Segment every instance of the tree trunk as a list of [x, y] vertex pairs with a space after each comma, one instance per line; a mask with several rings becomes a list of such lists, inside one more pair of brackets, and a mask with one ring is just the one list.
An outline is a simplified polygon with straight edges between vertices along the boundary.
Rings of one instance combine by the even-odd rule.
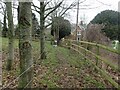
[[19, 18], [19, 28], [20, 30], [19, 45], [20, 61], [20, 74], [21, 74], [25, 71], [27, 72], [25, 73], [20, 77], [19, 82], [19, 88], [25, 88], [27, 84], [27, 88], [31, 88], [32, 82], [33, 69], [32, 67], [33, 63], [32, 50], [31, 40], [32, 40], [31, 36], [32, 28], [32, 20], [31, 15], [32, 17], [31, 11], [32, 13], [31, 8], [31, 2], [20, 2], [19, 5], [20, 3], [19, 9], [20, 7], [19, 11], [20, 9]]
[[45, 30], [44, 23], [45, 22], [44, 15], [45, 10], [44, 6], [44, 2], [40, 2], [40, 13], [41, 11], [40, 16], [40, 44], [41, 50], [40, 55], [41, 53], [41, 59], [45, 59], [46, 58], [45, 47], [45, 37], [44, 28]]
[[6, 8], [8, 19], [8, 36], [9, 40], [8, 43], [9, 41], [8, 45], [9, 43], [8, 48], [8, 54], [9, 54], [7, 62], [7, 67], [6, 68], [8, 71], [11, 70], [12, 64], [13, 59], [14, 61], [14, 30], [13, 26], [14, 28], [13, 24], [13, 20], [12, 11], [12, 7], [11, 2], [6, 2]]
[[7, 31], [8, 32], [7, 28], [6, 19], [6, 7], [4, 13], [4, 18], [3, 23], [4, 21], [3, 28], [2, 35], [3, 37], [7, 37], [8, 36], [7, 33], [8, 35]]
[[2, 36], [2, 24], [0, 19], [0, 36]]

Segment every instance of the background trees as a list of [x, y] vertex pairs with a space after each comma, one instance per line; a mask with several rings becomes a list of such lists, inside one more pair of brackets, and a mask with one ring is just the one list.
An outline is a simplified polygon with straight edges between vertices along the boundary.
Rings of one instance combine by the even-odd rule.
[[104, 10], [106, 11], [103, 11], [97, 15], [96, 16], [91, 22], [91, 23], [96, 24], [94, 23], [100, 24], [104, 24], [105, 27], [101, 30], [103, 31], [101, 32], [106, 33], [104, 34], [112, 40], [118, 39], [120, 42], [120, 39], [118, 38], [120, 31], [118, 27], [120, 26], [119, 19], [118, 18], [120, 15], [120, 13], [116, 11], [108, 10]]
[[8, 35], [8, 31], [7, 24], [6, 19], [7, 21], [6, 12], [6, 6], [4, 10], [3, 9], [4, 14], [4, 18], [3, 25], [2, 35], [3, 37], [7, 37]]
[[51, 28], [51, 35], [52, 35], [57, 39], [55, 40], [59, 40], [64, 37], [69, 35], [70, 33], [71, 35], [71, 26], [70, 22], [62, 17], [55, 17], [52, 22], [53, 22]]
[[37, 19], [35, 13], [32, 13], [32, 36], [34, 39], [39, 36], [40, 32], [40, 28], [38, 27], [40, 27]]
[[[46, 58], [45, 45], [45, 28], [49, 26], [50, 25], [52, 24], [45, 25], [45, 21], [49, 15], [53, 12], [62, 4], [63, 0], [61, 1], [55, 6], [51, 8], [46, 8], [46, 6], [47, 6], [49, 2], [45, 2], [44, 0], [42, 1], [40, 1], [40, 7], [38, 7], [33, 4], [31, 5], [36, 9], [34, 10], [40, 14], [40, 53], [41, 59], [45, 59]], [[38, 9], [40, 10], [37, 10]]]
[[11, 2], [6, 2], [6, 8], [8, 19], [8, 36], [9, 40], [8, 51], [9, 56], [8, 57], [7, 66], [7, 70], [11, 70], [12, 62], [14, 59], [14, 28], [13, 21], [12, 10], [12, 6]]

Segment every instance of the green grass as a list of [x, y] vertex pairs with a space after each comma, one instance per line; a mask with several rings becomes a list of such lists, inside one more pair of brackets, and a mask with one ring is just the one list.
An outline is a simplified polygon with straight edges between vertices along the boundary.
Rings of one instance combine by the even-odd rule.
[[[77, 68], [78, 70], [78, 72], [76, 73], [72, 72], [71, 71], [69, 75], [71, 76], [74, 75], [78, 76], [82, 75], [80, 74], [82, 69], [89, 65], [89, 63], [85, 60], [84, 60], [82, 56], [77, 53], [74, 52], [69, 50], [70, 49], [68, 49], [61, 47], [57, 46], [59, 47], [53, 47], [53, 46], [49, 44], [51, 43], [47, 41], [45, 44], [46, 48], [45, 49], [47, 54], [47, 58], [43, 60], [38, 59], [39, 55], [40, 57], [40, 51], [39, 53], [40, 49], [39, 50], [40, 46], [40, 43], [37, 41], [32, 41], [33, 51], [34, 62], [39, 65], [40, 64], [45, 67], [47, 67], [47, 71], [43, 77], [42, 79], [38, 80], [40, 84], [41, 82], [43, 85], [47, 85], [50, 88], [59, 87], [59, 85], [57, 85], [57, 81], [61, 80], [60, 79], [60, 76], [56, 75], [53, 73], [53, 69], [57, 68], [59, 65], [57, 54], [59, 52], [63, 57], [64, 59], [65, 57], [66, 62], [73, 67]], [[103, 83], [102, 85], [101, 82], [98, 82], [94, 80], [93, 79], [91, 76], [87, 77], [87, 76], [83, 79], [85, 79], [86, 83], [91, 83], [95, 84], [96, 87], [103, 87]], [[8, 39], [6, 38], [2, 38], [2, 47], [3, 51], [7, 52], [8, 50]], [[15, 49], [18, 48], [18, 39], [15, 39], [14, 42], [14, 47]], [[17, 72], [13, 74], [19, 74], [19, 67], [17, 67]], [[12, 73], [15, 72], [14, 70]], [[5, 71], [7, 73], [4, 69], [3, 71]]]
[[[0, 43], [2, 43], [2, 50], [6, 50], [7, 52], [8, 48], [8, 38], [4, 38], [0, 37], [1, 40]], [[17, 48], [18, 46], [18, 39], [15, 39], [14, 42], [14, 47]]]
[[105, 88], [105, 87], [102, 82], [100, 82], [96, 80], [90, 76], [85, 76], [84, 79], [84, 81], [88, 83], [86, 86], [85, 85], [86, 89], [88, 86], [87, 85], [88, 85], [92, 86], [90, 87], [97, 86], [97, 88]]

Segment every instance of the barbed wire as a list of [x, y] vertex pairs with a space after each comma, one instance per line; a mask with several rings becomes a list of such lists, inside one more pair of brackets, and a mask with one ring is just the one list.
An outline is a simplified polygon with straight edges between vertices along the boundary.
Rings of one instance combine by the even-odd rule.
[[7, 86], [1, 88], [7, 88], [8, 87], [17, 80], [30, 69], [34, 64], [32, 65], [22, 73], [15, 79], [11, 82], [8, 84], [7, 85]]
[[33, 78], [29, 81], [31, 82], [26, 83], [28, 84], [22, 89], [25, 90], [23, 89], [27, 88], [28, 85], [32, 82], [34, 78]]
[[[32, 65], [19, 75], [18, 76], [18, 77], [11, 82], [5, 86], [2, 87], [2, 89], [7, 88], [13, 83], [17, 80], [24, 74], [31, 68], [35, 65], [37, 64], [32, 64]], [[27, 85], [23, 88], [25, 88], [31, 83], [33, 79], [31, 81], [27, 83]], [[39, 57], [36, 59], [38, 60], [42, 54], [42, 52]]]

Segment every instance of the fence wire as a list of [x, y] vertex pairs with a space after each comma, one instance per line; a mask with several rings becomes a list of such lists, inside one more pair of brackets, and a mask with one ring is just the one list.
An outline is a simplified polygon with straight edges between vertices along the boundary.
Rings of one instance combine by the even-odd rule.
[[32, 67], [33, 67], [34, 64], [32, 65], [22, 73], [15, 79], [11, 82], [8, 84], [6, 84], [8, 85], [1, 88], [7, 88], [13, 83], [17, 80], [24, 74]]
[[[33, 63], [33, 64], [22, 73], [19, 75], [18, 76], [18, 77], [11, 82], [5, 86], [2, 87], [2, 89], [7, 88], [13, 83], [17, 80], [24, 74], [31, 68], [35, 65], [37, 65]], [[32, 82], [33, 78], [32, 78], [30, 82], [28, 82], [26, 86], [25, 85], [24, 89]], [[39, 57], [36, 59], [38, 60], [42, 54], [42, 52]]]

